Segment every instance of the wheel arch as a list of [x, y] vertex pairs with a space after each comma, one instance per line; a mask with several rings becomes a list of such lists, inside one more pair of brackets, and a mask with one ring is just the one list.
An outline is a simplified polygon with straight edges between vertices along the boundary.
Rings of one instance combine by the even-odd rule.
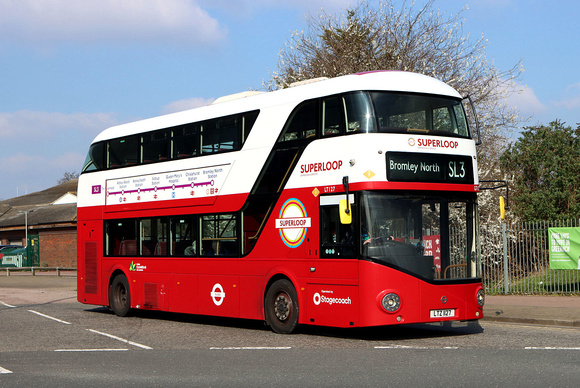
[[288, 276], [285, 274], [281, 273], [277, 273], [270, 277], [264, 288], [262, 292], [263, 296], [262, 300], [265, 301], [266, 294], [268, 290], [272, 285], [272, 284], [278, 280], [284, 279], [290, 281], [296, 289], [296, 287], [295, 282]]
[[111, 286], [112, 284], [114, 279], [119, 275], [124, 275], [127, 280], [129, 288], [131, 289], [131, 284], [127, 275], [122, 269], [116, 268], [118, 269], [115, 269], [110, 273], [109, 278], [107, 284], [107, 294], [106, 298], [107, 306], [111, 307], [110, 306], [110, 300], [111, 294], [110, 296]]
[[288, 280], [294, 288], [296, 293], [299, 311], [298, 318], [298, 324], [302, 324], [306, 323], [306, 290], [305, 285], [302, 285], [298, 278], [292, 275], [292, 273], [280, 268], [276, 269], [273, 269], [268, 275], [262, 291], [261, 308], [262, 318], [267, 321], [265, 308], [267, 295], [269, 289], [278, 280]]
[[262, 308], [262, 314], [265, 319], [264, 306], [266, 295], [268, 291], [272, 284], [278, 280], [285, 279], [291, 282], [297, 293], [298, 297], [298, 302], [299, 306], [302, 306], [303, 298], [303, 291], [298, 280], [292, 273], [288, 271], [283, 268], [273, 268], [266, 277], [267, 280], [264, 284], [262, 291], [262, 296], [261, 300]]

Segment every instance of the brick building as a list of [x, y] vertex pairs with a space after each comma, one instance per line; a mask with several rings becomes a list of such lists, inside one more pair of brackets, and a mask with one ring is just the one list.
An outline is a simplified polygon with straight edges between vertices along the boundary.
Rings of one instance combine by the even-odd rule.
[[76, 231], [77, 215], [76, 204], [77, 180], [72, 180], [45, 190], [6, 200], [0, 201], [0, 245], [26, 245], [26, 226], [28, 230], [29, 242], [33, 237], [38, 236], [38, 241], [41, 266], [58, 267], [76, 267]]

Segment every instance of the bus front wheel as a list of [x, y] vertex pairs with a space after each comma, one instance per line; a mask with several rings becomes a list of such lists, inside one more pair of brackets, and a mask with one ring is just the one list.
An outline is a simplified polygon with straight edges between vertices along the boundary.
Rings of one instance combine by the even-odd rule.
[[282, 334], [289, 334], [294, 331], [298, 323], [298, 318], [299, 314], [297, 293], [291, 282], [285, 279], [281, 279], [274, 282], [267, 291], [265, 299], [265, 314], [266, 322], [274, 332]]
[[128, 315], [130, 311], [131, 307], [130, 296], [130, 290], [128, 281], [125, 275], [119, 273], [113, 280], [109, 288], [109, 305], [111, 309], [117, 316], [124, 317]]

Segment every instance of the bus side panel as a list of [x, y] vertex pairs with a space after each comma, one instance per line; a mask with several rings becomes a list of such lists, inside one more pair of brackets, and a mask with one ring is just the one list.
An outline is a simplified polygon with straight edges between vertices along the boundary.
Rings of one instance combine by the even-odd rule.
[[[132, 307], [136, 307], [144, 309], [155, 310], [167, 310], [167, 304], [168, 298], [166, 298], [168, 290], [171, 286], [170, 281], [171, 276], [157, 273], [133, 273], [130, 275], [131, 301]], [[136, 264], [139, 266], [143, 264]]]
[[240, 313], [240, 305], [239, 301], [240, 287], [240, 277], [229, 275], [200, 275], [199, 277], [197, 298], [198, 302], [198, 307], [197, 312], [201, 314], [207, 315], [233, 317], [239, 317]]
[[263, 310], [264, 298], [263, 290], [265, 286], [265, 278], [261, 276], [260, 277], [252, 276], [240, 276], [240, 318], [251, 319], [256, 319], [260, 320], [264, 318]]
[[276, 257], [286, 259], [319, 258], [318, 203], [317, 195], [313, 194], [311, 188], [295, 190], [285, 190], [278, 200], [250, 256], [254, 258], [260, 258], [271, 259]]
[[359, 319], [358, 308], [359, 303], [358, 290], [358, 286], [352, 286], [325, 284], [308, 284], [306, 292], [307, 307], [306, 311], [307, 317], [307, 323], [317, 325], [339, 327], [351, 327], [357, 325]]
[[231, 195], [223, 195], [208, 197], [197, 199], [171, 200], [158, 201], [153, 203], [149, 202], [126, 204], [118, 204], [106, 205], [105, 210], [106, 218], [109, 219], [129, 217], [129, 218], [152, 217], [172, 215], [193, 214], [237, 211], [243, 206], [248, 194], [233, 194]]
[[98, 305], [103, 303], [104, 295], [101, 283], [101, 272], [102, 242], [101, 244], [103, 234], [101, 221], [78, 221], [77, 226], [77, 298], [79, 302]]
[[198, 276], [193, 274], [180, 274], [169, 275], [164, 291], [165, 293], [165, 310], [180, 313], [194, 313], [197, 306], [197, 302]]
[[359, 265], [357, 259], [318, 259], [310, 262], [306, 299], [307, 303], [307, 323], [321, 325], [347, 327], [356, 325], [359, 321], [358, 310], [359, 300], [358, 281]]

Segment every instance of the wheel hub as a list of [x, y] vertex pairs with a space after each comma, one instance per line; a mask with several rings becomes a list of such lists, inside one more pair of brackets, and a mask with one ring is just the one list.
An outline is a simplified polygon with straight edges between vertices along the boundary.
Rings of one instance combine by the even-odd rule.
[[281, 321], [284, 321], [288, 319], [290, 310], [290, 303], [286, 295], [282, 294], [278, 295], [275, 301], [274, 309], [276, 317]]

